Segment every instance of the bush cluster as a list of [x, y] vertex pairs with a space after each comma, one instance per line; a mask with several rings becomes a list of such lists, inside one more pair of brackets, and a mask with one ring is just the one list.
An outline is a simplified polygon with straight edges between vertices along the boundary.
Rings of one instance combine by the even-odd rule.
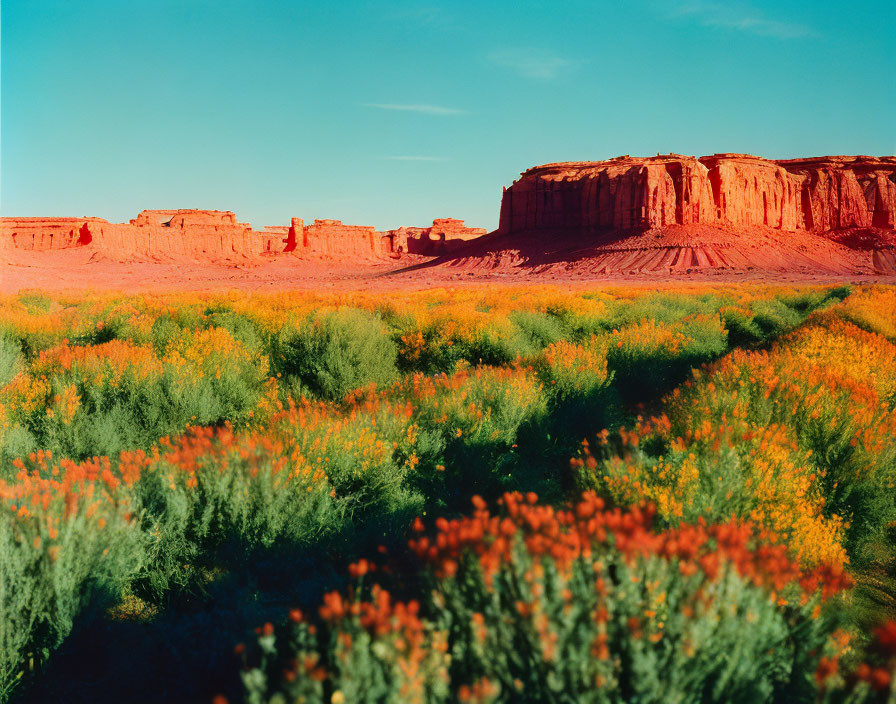
[[[869, 638], [896, 601], [896, 361], [896, 322], [890, 289], [698, 287], [659, 291], [603, 288], [570, 293], [548, 287], [412, 292], [401, 305], [371, 294], [86, 296], [24, 295], [0, 298], [0, 701], [52, 671], [51, 652], [89, 619], [111, 619], [109, 605], [142, 604], [150, 614], [193, 613], [212, 621], [220, 612], [213, 596], [231, 584], [245, 613], [298, 599], [308, 617], [261, 630], [258, 653], [246, 653], [245, 694], [253, 702], [305, 697], [306, 701], [583, 701], [865, 701], [889, 688], [887, 637]], [[436, 531], [401, 537], [417, 516], [441, 516]], [[377, 558], [376, 589], [369, 575], [378, 545], [393, 557]], [[486, 509], [503, 496], [501, 514]]]
[[301, 701], [404, 702], [501, 702], [724, 701], [729, 702], [790, 701], [811, 696], [821, 659], [837, 646], [831, 638], [836, 611], [827, 603], [850, 584], [838, 564], [805, 569], [787, 559], [785, 546], [766, 543], [746, 524], [685, 524], [668, 531], [652, 531], [649, 510], [607, 510], [599, 497], [587, 493], [567, 509], [540, 505], [535, 495], [506, 494], [499, 514], [493, 514], [481, 497], [474, 497], [475, 511], [467, 518], [437, 521], [434, 535], [418, 520], [410, 545], [411, 565], [405, 560], [400, 580], [420, 579], [420, 599], [398, 600], [377, 582], [374, 563], [363, 559], [348, 568], [357, 581], [346, 593], [328, 592], [316, 613], [291, 612], [289, 625], [278, 630], [269, 624], [260, 629], [257, 647], [246, 656], [243, 678], [249, 702]]

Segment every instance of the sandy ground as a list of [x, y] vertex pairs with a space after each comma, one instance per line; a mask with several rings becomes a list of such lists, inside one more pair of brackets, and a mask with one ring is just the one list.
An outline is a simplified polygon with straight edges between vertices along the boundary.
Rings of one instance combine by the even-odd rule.
[[415, 289], [487, 283], [504, 284], [548, 283], [573, 287], [598, 283], [644, 285], [706, 283], [726, 283], [750, 281], [768, 283], [896, 283], [896, 275], [881, 276], [858, 271], [850, 273], [806, 270], [772, 271], [750, 268], [740, 270], [696, 267], [680, 271], [607, 272], [570, 261], [556, 260], [548, 267], [542, 262], [534, 265], [507, 258], [497, 261], [484, 259], [456, 258], [441, 261], [406, 255], [400, 260], [387, 258], [367, 261], [304, 259], [291, 255], [280, 255], [265, 259], [215, 263], [189, 260], [128, 262], [104, 260], [86, 248], [47, 252], [22, 252], [0, 259], [0, 293], [15, 293], [28, 289], [51, 291], [85, 291], [158, 292], [175, 290], [216, 291], [228, 290], [265, 291], [313, 289], [352, 290], [378, 290]]

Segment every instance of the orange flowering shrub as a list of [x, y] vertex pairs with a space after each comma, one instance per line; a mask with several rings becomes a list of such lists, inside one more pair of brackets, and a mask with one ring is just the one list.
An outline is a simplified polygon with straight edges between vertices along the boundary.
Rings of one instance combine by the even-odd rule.
[[781, 344], [791, 353], [796, 363], [823, 368], [832, 373], [872, 387], [882, 401], [892, 407], [896, 402], [896, 344], [880, 334], [866, 331], [830, 313], [811, 318], [815, 324], [805, 326], [787, 337]]
[[896, 414], [881, 398], [893, 382], [892, 344], [841, 322], [805, 327], [780, 341], [770, 352], [734, 352], [666, 397], [662, 415], [636, 425], [634, 430], [602, 435], [598, 453], [591, 444], [573, 464], [587, 486], [602, 487], [617, 501], [634, 504], [646, 498], [655, 502], [666, 521], [738, 514], [786, 537], [794, 555], [809, 562], [846, 558], [844, 548], [855, 558], [857, 545], [895, 518], [888, 496], [894, 484], [891, 465], [896, 459]]
[[[683, 525], [671, 531], [652, 530], [650, 509], [608, 510], [596, 495], [586, 493], [575, 505], [559, 510], [517, 493], [504, 495], [501, 513], [493, 514], [483, 500], [474, 496], [474, 515], [453, 520], [439, 519], [431, 536], [418, 518], [409, 547], [427, 585], [421, 600], [396, 601], [383, 587], [362, 588], [376, 565], [363, 559], [349, 568], [357, 583], [346, 596], [337, 591], [326, 594], [316, 619], [294, 610], [286, 627], [265, 626], [259, 633], [259, 650], [243, 675], [248, 702], [287, 701], [360, 701], [543, 701], [558, 697], [565, 701], [672, 700], [760, 701], [805, 690], [820, 661], [832, 623], [821, 607], [851, 583], [838, 564], [806, 569], [788, 559], [785, 547], [769, 542], [745, 523]], [[719, 658], [717, 653], [737, 651], [743, 658]]]
[[28, 673], [23, 665], [29, 657], [38, 666], [70, 633], [75, 619], [97, 602], [116, 600], [143, 562], [145, 539], [134, 517], [134, 503], [121, 479], [111, 471], [109, 461], [96, 459], [79, 464], [39, 451], [25, 460], [16, 460], [17, 476], [9, 482], [0, 480], [0, 699], [4, 699]]
[[896, 290], [892, 287], [864, 287], [857, 290], [841, 303], [831, 310], [831, 314], [849, 321], [870, 332], [878, 333], [892, 342], [896, 342]]
[[818, 701], [827, 704], [885, 703], [891, 702], [896, 694], [896, 621], [888, 620], [873, 629], [871, 646], [867, 652], [867, 660], [857, 664], [845, 665], [841, 659], [844, 648], [838, 649], [820, 661], [815, 675], [820, 691]]
[[604, 434], [597, 445], [585, 444], [580, 457], [574, 459], [572, 465], [585, 485], [603, 488], [618, 504], [629, 505], [648, 500], [656, 504], [659, 515], [670, 524], [699, 517], [719, 521], [736, 514], [781, 536], [796, 559], [807, 564], [849, 561], [843, 545], [846, 521], [840, 516], [825, 513], [820, 473], [782, 425], [761, 427], [734, 416], [718, 421], [691, 408], [690, 427], [674, 426], [666, 415], [638, 424], [631, 430], [620, 428], [614, 449]]
[[267, 359], [253, 355], [221, 327], [178, 334], [160, 353], [150, 344], [138, 344], [116, 339], [94, 345], [76, 346], [67, 341], [36, 354], [26, 369], [0, 390], [0, 407], [6, 420], [0, 435], [18, 432], [20, 439], [6, 457], [40, 448], [78, 459], [139, 447], [148, 448], [164, 434], [179, 431], [189, 423], [212, 424], [229, 420], [240, 425], [257, 415], [261, 420], [273, 414], [275, 390], [266, 386]]
[[242, 560], [254, 550], [286, 545], [294, 550], [334, 522], [332, 492], [323, 469], [308, 464], [298, 448], [281, 438], [260, 432], [234, 433], [229, 426], [217, 431], [210, 428], [192, 428], [178, 439], [165, 438], [150, 452], [123, 452], [118, 461], [118, 473], [132, 478], [134, 498], [145, 511], [144, 526], [150, 537], [148, 563], [136, 586], [142, 595], [157, 600], [170, 589], [190, 586], [198, 576], [196, 568]]
[[608, 367], [614, 374], [616, 384], [623, 396], [631, 400], [647, 398], [654, 396], [681, 380], [691, 368], [715, 359], [727, 350], [727, 331], [720, 317], [716, 315], [689, 316], [673, 324], [647, 319], [613, 332], [609, 337], [607, 351]]
[[[101, 294], [0, 296], [0, 487], [9, 500], [3, 566], [24, 602], [1, 601], [0, 639], [8, 638], [2, 688], [57, 644], [96, 595], [127, 590], [157, 606], [191, 608], [222, 583], [258, 586], [257, 603], [273, 603], [302, 564], [357, 559], [373, 541], [394, 543], [413, 515], [458, 515], [474, 493], [492, 501], [508, 490], [534, 491], [558, 507], [583, 487], [618, 505], [654, 505], [656, 530], [644, 511], [609, 511], [591, 494], [570, 508], [551, 508], [511, 494], [497, 516], [480, 503], [474, 516], [440, 522], [437, 533], [416, 535], [411, 556], [375, 571], [383, 587], [367, 590], [373, 563], [354, 563], [355, 590], [328, 596], [325, 613], [297, 620], [294, 645], [284, 648], [282, 628], [261, 629], [267, 665], [244, 672], [246, 687], [258, 701], [274, 689], [310, 700], [546, 700], [719, 699], [725, 682], [743, 700], [811, 698], [830, 661], [847, 648], [820, 608], [816, 586], [845, 583], [831, 564], [845, 565], [862, 582], [849, 601], [851, 619], [862, 602], [862, 625], [879, 621], [880, 606], [862, 594], [896, 594], [896, 575], [894, 305], [888, 288], [721, 286], [538, 287], [470, 286], [402, 293], [401, 301], [378, 292]], [[64, 477], [102, 501], [71, 513]], [[745, 652], [747, 670], [727, 670], [722, 652]], [[41, 499], [22, 514], [21, 497], [37, 488]], [[601, 432], [565, 469], [582, 440]]]
[[549, 345], [543, 352], [538, 368], [546, 383], [553, 387], [551, 391], [562, 401], [574, 397], [586, 397], [598, 394], [609, 385], [612, 378], [607, 366], [607, 348], [610, 342], [605, 338], [593, 337], [586, 342], [578, 344], [563, 340]]

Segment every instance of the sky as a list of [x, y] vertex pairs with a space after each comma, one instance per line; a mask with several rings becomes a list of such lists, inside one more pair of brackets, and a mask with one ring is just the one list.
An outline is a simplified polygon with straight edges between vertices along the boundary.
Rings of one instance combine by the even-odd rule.
[[279, 2], [264, 0], [3, 0], [0, 18], [0, 215], [96, 216], [124, 223], [143, 209], [197, 208], [231, 210], [255, 227], [288, 223], [290, 217], [330, 218], [382, 228], [427, 224], [437, 217], [456, 217], [492, 230], [497, 224], [501, 191], [532, 165], [558, 161], [607, 159], [619, 155], [750, 153], [775, 158], [844, 154], [896, 154], [896, 4], [891, 0], [845, 3], [838, 0], [763, 1], [549, 0], [419, 2]]

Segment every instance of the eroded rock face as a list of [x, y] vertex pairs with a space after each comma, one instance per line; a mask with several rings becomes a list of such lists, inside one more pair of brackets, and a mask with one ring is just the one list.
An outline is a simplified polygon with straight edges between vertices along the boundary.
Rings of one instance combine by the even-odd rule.
[[807, 231], [822, 234], [835, 230], [859, 227], [896, 228], [896, 157], [843, 156], [774, 161], [743, 154], [720, 154], [699, 158], [674, 154], [643, 158], [621, 157], [601, 162], [572, 162], [544, 165], [527, 170], [503, 195], [499, 231], [505, 233], [557, 230], [575, 231], [585, 234], [611, 230], [631, 230], [695, 224], [766, 227], [786, 231]]
[[340, 220], [326, 219], [317, 219], [310, 225], [304, 226], [301, 247], [304, 251], [312, 253], [351, 257], [370, 256], [380, 251], [380, 235], [373, 226], [361, 226], [345, 225]]
[[108, 224], [105, 220], [98, 218], [55, 218], [25, 217], [23, 218], [0, 218], [0, 249], [45, 250], [61, 249], [89, 244], [92, 240], [92, 231], [103, 224]]
[[382, 247], [384, 252], [391, 253], [399, 253], [404, 252], [432, 256], [452, 251], [468, 241], [487, 234], [487, 229], [468, 227], [463, 220], [448, 218], [436, 218], [431, 227], [404, 227], [388, 231], [384, 235], [382, 239]]
[[884, 229], [896, 229], [896, 157], [885, 157], [881, 158], [838, 156], [813, 159], [800, 159], [777, 162], [790, 172], [803, 176], [803, 212], [806, 228], [818, 232], [857, 227], [872, 227]]
[[145, 210], [127, 224], [100, 223], [95, 229], [91, 225], [92, 239], [96, 248], [113, 256], [130, 257], [188, 257], [196, 259], [225, 259], [242, 256], [252, 256], [283, 249], [282, 237], [263, 232], [254, 232], [248, 224], [237, 222], [234, 212], [190, 209], [173, 210]]
[[232, 211], [181, 209], [177, 210], [144, 210], [127, 223], [111, 223], [100, 218], [0, 218], [0, 250], [40, 250], [61, 249], [88, 245], [99, 252], [118, 258], [153, 258], [231, 259], [287, 252], [323, 258], [376, 258], [396, 252], [440, 253], [465, 240], [486, 234], [486, 230], [466, 227], [463, 221], [449, 218], [435, 220], [430, 228], [404, 228], [381, 233], [371, 226], [347, 225], [338, 220], [319, 219], [308, 225], [300, 218], [292, 217], [289, 226], [272, 226], [256, 232], [249, 224], [238, 222]]

